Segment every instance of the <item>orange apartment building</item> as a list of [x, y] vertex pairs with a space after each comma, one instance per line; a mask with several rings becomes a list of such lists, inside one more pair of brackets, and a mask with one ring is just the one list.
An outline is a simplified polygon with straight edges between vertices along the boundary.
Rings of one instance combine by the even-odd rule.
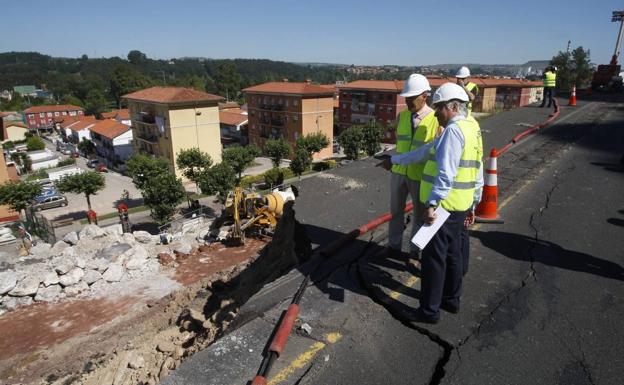
[[243, 89], [248, 111], [248, 129], [249, 143], [263, 148], [267, 140], [272, 139], [284, 138], [294, 147], [296, 140], [301, 136], [320, 132], [326, 135], [329, 140], [330, 145], [318, 153], [314, 154], [314, 159], [324, 159], [332, 156], [333, 126], [334, 90], [307, 82], [269, 82]]

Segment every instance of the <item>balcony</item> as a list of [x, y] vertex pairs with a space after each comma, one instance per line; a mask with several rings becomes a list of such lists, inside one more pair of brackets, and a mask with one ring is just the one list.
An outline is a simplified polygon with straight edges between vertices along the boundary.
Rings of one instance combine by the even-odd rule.
[[264, 110], [277, 111], [283, 111], [284, 109], [284, 105], [280, 104], [260, 104], [259, 107]]
[[157, 136], [150, 132], [142, 131], [137, 131], [136, 136], [139, 140], [152, 144], [157, 144], [158, 142], [158, 136]]
[[284, 126], [284, 119], [280, 118], [276, 118], [278, 119], [272, 119], [271, 121], [271, 125], [280, 127]]

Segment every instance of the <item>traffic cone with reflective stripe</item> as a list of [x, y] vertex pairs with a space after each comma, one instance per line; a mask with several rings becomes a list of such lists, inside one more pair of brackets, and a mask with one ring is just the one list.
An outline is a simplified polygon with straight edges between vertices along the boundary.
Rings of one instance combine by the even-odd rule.
[[475, 216], [475, 221], [481, 223], [504, 223], [503, 219], [498, 215], [497, 208], [498, 197], [497, 184], [497, 152], [496, 148], [492, 148], [490, 155], [488, 166], [484, 174], [484, 183], [481, 201], [479, 203], [476, 209]]
[[571, 94], [569, 100], [569, 106], [576, 106], [576, 88], [574, 83], [573, 86]]

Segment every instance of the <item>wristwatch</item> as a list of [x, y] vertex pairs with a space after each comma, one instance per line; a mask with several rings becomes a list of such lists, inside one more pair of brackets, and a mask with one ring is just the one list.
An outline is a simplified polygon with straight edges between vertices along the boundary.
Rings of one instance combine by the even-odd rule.
[[438, 204], [438, 202], [434, 201], [428, 201], [428, 203], [427, 201], [425, 205], [426, 207], [427, 208], [437, 208]]

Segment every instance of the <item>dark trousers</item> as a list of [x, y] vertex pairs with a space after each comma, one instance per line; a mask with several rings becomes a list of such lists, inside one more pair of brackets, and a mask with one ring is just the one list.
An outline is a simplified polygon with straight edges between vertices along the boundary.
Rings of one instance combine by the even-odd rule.
[[551, 87], [544, 87], [544, 93], [542, 102], [541, 107], [544, 107], [546, 102], [546, 98], [548, 97], [548, 107], [551, 107], [552, 101], [553, 103], [554, 89]]
[[461, 234], [466, 212], [451, 211], [449, 217], [441, 227], [423, 251], [421, 270], [422, 274], [420, 308], [425, 315], [438, 318], [440, 305], [443, 301], [451, 307], [459, 307], [459, 303], [462, 289], [463, 266], [461, 246]]
[[469, 255], [470, 251], [469, 240], [470, 239], [469, 234], [468, 228], [462, 225], [461, 234], [461, 245], [462, 265], [463, 269], [462, 270], [462, 275], [464, 276], [467, 274], [469, 266]]

